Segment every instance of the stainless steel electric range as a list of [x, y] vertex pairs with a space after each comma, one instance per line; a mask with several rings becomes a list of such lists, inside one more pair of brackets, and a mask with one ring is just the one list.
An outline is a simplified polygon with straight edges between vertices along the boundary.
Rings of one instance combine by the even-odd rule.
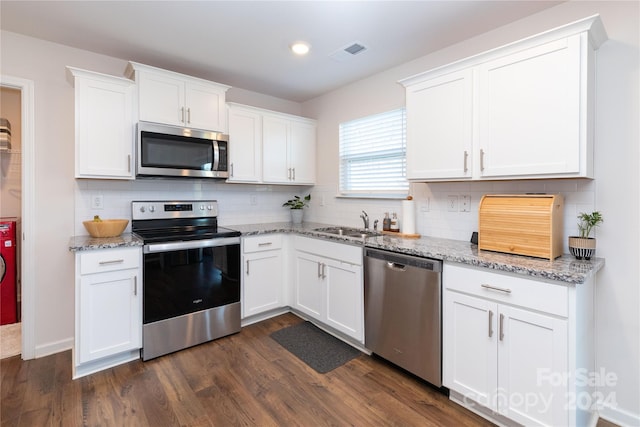
[[140, 355], [144, 361], [240, 331], [241, 310], [240, 303], [240, 232], [217, 226], [218, 206], [215, 200], [186, 201], [132, 201], [132, 231], [143, 239], [143, 347]]

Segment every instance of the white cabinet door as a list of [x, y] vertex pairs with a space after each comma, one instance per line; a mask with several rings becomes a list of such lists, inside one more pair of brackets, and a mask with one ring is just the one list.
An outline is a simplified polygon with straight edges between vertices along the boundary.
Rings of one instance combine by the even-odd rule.
[[183, 80], [170, 75], [142, 72], [137, 80], [139, 97], [139, 120], [179, 126], [185, 125], [187, 111], [185, 109], [185, 85]]
[[314, 184], [316, 177], [316, 125], [304, 122], [300, 122], [293, 120], [290, 129], [291, 135], [289, 153], [289, 165], [292, 169], [292, 173], [291, 180], [296, 184]]
[[325, 316], [325, 288], [323, 274], [323, 267], [322, 258], [302, 252], [296, 250], [295, 257], [295, 266], [294, 307], [304, 313], [315, 319], [322, 321]]
[[185, 84], [185, 90], [186, 126], [192, 128], [217, 131], [227, 133], [227, 126], [225, 102], [225, 90], [221, 90], [218, 86], [196, 82], [187, 81]]
[[315, 169], [316, 127], [315, 123], [300, 121], [284, 115], [264, 115], [263, 120], [263, 179], [264, 183], [311, 185], [315, 183]]
[[243, 318], [244, 318], [283, 306], [283, 288], [284, 282], [282, 250], [267, 251], [259, 252], [244, 255], [244, 274], [242, 308]]
[[503, 57], [483, 64], [478, 68], [479, 80], [479, 145], [482, 177], [500, 177], [530, 175], [575, 175], [580, 172], [581, 140], [581, 101], [586, 104], [586, 99], [581, 91], [581, 35], [577, 35]]
[[228, 129], [227, 114], [225, 103], [226, 92], [229, 86], [142, 64], [130, 62], [125, 73], [129, 78], [134, 78], [138, 86], [138, 96], [139, 120], [197, 129], [226, 133]]
[[79, 363], [85, 363], [126, 351], [141, 348], [141, 282], [138, 269], [125, 270], [86, 275], [81, 277], [79, 295], [79, 336], [76, 340], [79, 344]]
[[363, 307], [364, 303], [362, 266], [356, 266], [331, 260], [325, 262], [322, 268], [325, 276], [326, 296], [326, 324], [362, 342], [364, 338], [363, 317]]
[[289, 163], [288, 155], [290, 136], [290, 120], [275, 116], [269, 116], [265, 115], [263, 118], [263, 181], [269, 183], [291, 183], [291, 170]]
[[557, 426], [569, 424], [569, 411], [565, 410], [567, 396], [568, 350], [567, 320], [565, 320], [500, 304], [498, 319], [498, 390], [505, 395], [503, 399], [497, 399], [504, 404], [498, 408], [500, 413], [524, 425], [538, 425]]
[[443, 369], [443, 384], [453, 390], [458, 392], [467, 398], [480, 403], [493, 410], [497, 410], [494, 396], [497, 389], [497, 345], [496, 337], [498, 332], [496, 327], [497, 305], [486, 300], [446, 290], [444, 304], [444, 325], [443, 342], [444, 346]]
[[423, 179], [472, 178], [472, 172], [473, 100], [472, 70], [468, 69], [436, 78], [408, 87], [406, 92], [407, 118], [407, 179]]
[[260, 182], [262, 179], [262, 115], [256, 111], [233, 105], [229, 107], [229, 153], [230, 175], [228, 179], [229, 182]]
[[134, 106], [134, 95], [135, 85], [130, 80], [69, 68], [74, 77], [75, 95], [76, 138], [75, 139], [76, 159], [75, 178], [126, 179], [133, 179], [133, 158], [135, 137]]

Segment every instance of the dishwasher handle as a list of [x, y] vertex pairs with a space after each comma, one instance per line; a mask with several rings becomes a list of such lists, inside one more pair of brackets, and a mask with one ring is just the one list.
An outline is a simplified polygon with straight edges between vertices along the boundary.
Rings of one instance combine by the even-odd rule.
[[392, 252], [369, 248], [365, 248], [365, 257], [381, 260], [387, 263], [387, 267], [390, 264], [394, 264], [403, 268], [410, 267], [415, 267], [429, 270], [440, 273], [442, 270], [442, 261], [434, 259], [402, 254], [403, 253]]
[[406, 271], [406, 265], [401, 264], [393, 262], [387, 262], [386, 264], [387, 268], [391, 269], [391, 270], [403, 272]]

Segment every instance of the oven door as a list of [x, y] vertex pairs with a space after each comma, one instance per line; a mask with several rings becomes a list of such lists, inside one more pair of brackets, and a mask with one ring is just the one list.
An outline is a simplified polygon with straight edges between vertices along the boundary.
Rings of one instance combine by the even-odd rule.
[[227, 156], [228, 140], [226, 135], [218, 133], [140, 122], [138, 126], [137, 166], [136, 175], [141, 176], [193, 177], [198, 178], [228, 178]]
[[229, 305], [240, 301], [240, 237], [230, 237], [182, 242], [148, 244], [144, 246], [144, 256], [143, 285], [144, 290], [143, 309], [143, 323], [148, 324], [200, 311]]

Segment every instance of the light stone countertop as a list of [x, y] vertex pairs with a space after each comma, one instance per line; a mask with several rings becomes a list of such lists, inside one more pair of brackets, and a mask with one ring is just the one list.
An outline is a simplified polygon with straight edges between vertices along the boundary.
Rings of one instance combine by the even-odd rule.
[[[344, 243], [397, 252], [409, 255], [431, 258], [504, 272], [527, 276], [538, 279], [550, 280], [570, 285], [580, 284], [586, 281], [604, 266], [605, 262], [603, 258], [593, 258], [589, 261], [578, 261], [573, 256], [566, 254], [552, 261], [537, 258], [486, 251], [479, 251], [476, 245], [463, 241], [431, 237], [411, 238], [404, 238], [387, 234], [366, 239], [325, 233], [318, 229], [334, 227], [337, 225], [306, 222], [295, 224], [288, 222], [233, 225], [225, 225], [224, 227], [240, 231], [244, 237], [276, 233], [291, 233]], [[70, 239], [69, 251], [77, 251], [142, 246], [143, 240], [133, 233], [125, 233], [118, 237], [110, 238], [93, 238], [89, 236], [75, 236]]]
[[586, 281], [604, 266], [605, 262], [604, 258], [593, 258], [589, 261], [583, 260], [579, 261], [569, 254], [565, 254], [552, 261], [538, 258], [500, 253], [485, 250], [479, 251], [477, 245], [463, 241], [433, 237], [405, 238], [388, 234], [364, 239], [323, 233], [314, 229], [336, 226], [335, 225], [315, 223], [303, 223], [299, 225], [288, 223], [268, 223], [264, 224], [231, 225], [225, 227], [237, 230], [242, 232], [243, 236], [248, 236], [280, 232], [287, 233], [294, 232], [298, 234], [341, 242], [362, 245], [369, 248], [376, 248], [411, 255], [459, 263], [482, 268], [528, 276], [532, 278], [550, 280], [570, 285], [580, 284]]
[[102, 238], [95, 238], [88, 235], [75, 236], [71, 237], [69, 244], [69, 250], [73, 252], [80, 251], [85, 251], [101, 249], [107, 249], [125, 247], [130, 247], [143, 246], [143, 240], [133, 233], [124, 233], [118, 237]]

